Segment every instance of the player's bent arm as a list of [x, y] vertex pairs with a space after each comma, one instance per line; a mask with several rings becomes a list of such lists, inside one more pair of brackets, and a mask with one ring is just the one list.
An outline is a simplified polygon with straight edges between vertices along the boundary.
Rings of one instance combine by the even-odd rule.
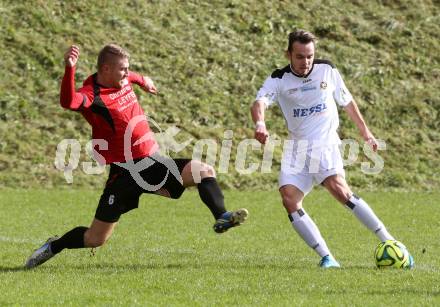
[[355, 123], [359, 130], [363, 138], [367, 141], [372, 138], [373, 138], [373, 136], [366, 124], [360, 111], [355, 101], [353, 99], [349, 104], [344, 107], [344, 108], [351, 120]]
[[147, 76], [143, 76], [138, 74], [131, 71], [130, 70], [128, 78], [130, 82], [137, 84], [145, 91], [149, 93], [156, 94], [157, 90], [151, 78]]
[[134, 83], [140, 86], [141, 87], [145, 86], [145, 82], [143, 76], [139, 74], [132, 71], [129, 71], [128, 78], [129, 82]]
[[60, 98], [60, 103], [62, 107], [68, 109], [72, 110], [76, 110], [80, 109], [83, 104], [84, 104], [86, 99], [84, 95], [75, 91], [75, 82], [74, 78], [75, 70], [75, 66], [71, 67], [71, 66], [66, 65], [65, 69], [65, 73], [61, 83]]

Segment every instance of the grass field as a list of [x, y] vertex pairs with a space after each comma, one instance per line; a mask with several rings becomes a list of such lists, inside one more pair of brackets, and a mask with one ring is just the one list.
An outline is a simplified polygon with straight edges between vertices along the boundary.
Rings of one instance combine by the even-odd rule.
[[305, 206], [320, 228], [334, 254], [343, 266], [341, 270], [324, 271], [317, 268], [318, 257], [302, 242], [289, 224], [276, 192], [225, 192], [228, 208], [247, 207], [251, 214], [247, 224], [221, 235], [215, 234], [211, 229], [213, 221], [194, 190], [187, 192], [178, 202], [154, 196], [142, 196], [140, 208], [124, 216], [108, 244], [98, 249], [95, 256], [91, 258], [89, 250], [67, 250], [42, 266], [33, 270], [23, 270], [22, 265], [29, 254], [51, 235], [60, 235], [77, 225], [88, 225], [94, 212], [99, 193], [85, 190], [72, 191], [18, 190], [3, 189], [0, 193], [0, 211], [2, 215], [0, 226], [0, 305], [152, 305], [240, 305], [279, 306], [358, 305], [415, 306], [440, 304], [439, 265], [439, 239], [440, 213], [437, 207], [440, 194], [424, 193], [361, 193], [380, 216], [391, 232], [408, 246], [416, 261], [416, 268], [410, 271], [394, 270], [379, 270], [374, 267], [373, 251], [377, 243], [376, 238], [360, 225], [350, 213], [341, 207], [322, 190], [313, 192], [307, 199]]

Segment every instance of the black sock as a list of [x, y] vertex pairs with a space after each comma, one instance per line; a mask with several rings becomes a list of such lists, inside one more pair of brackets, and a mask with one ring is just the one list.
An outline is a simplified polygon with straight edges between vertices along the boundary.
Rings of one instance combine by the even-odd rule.
[[226, 212], [224, 204], [224, 197], [216, 180], [214, 177], [206, 177], [201, 180], [201, 182], [197, 185], [199, 193], [201, 200], [205, 203], [212, 213], [215, 219], [220, 218], [222, 214]]
[[84, 248], [84, 234], [88, 228], [86, 227], [80, 226], [73, 229], [66, 233], [60, 238], [50, 243], [51, 250], [53, 254], [56, 254], [60, 252], [65, 248], [71, 249]]

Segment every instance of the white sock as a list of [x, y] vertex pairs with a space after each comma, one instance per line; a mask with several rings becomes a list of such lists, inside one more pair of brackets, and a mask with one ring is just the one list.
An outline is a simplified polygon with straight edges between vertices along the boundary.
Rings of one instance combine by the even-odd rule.
[[300, 209], [290, 214], [289, 213], [289, 218], [293, 226], [293, 227], [303, 240], [317, 253], [322, 257], [330, 254], [330, 252], [326, 244], [326, 243], [321, 235], [319, 230], [316, 225], [309, 216], [303, 209]]
[[346, 207], [351, 210], [358, 219], [371, 231], [382, 241], [390, 240], [394, 240], [394, 237], [390, 235], [384, 225], [375, 214], [369, 206], [364, 200], [353, 194], [350, 198], [348, 202], [346, 203]]

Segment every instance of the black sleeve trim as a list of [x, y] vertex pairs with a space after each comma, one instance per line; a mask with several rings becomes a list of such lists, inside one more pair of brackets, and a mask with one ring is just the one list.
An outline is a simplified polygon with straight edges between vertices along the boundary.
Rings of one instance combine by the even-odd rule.
[[271, 75], [272, 78], [277, 78], [282, 79], [284, 74], [287, 73], [291, 73], [290, 65], [288, 65], [281, 69], [276, 69]]
[[336, 67], [331, 61], [323, 59], [315, 59], [314, 62], [314, 64], [326, 64], [332, 67], [332, 68], [336, 68]]

